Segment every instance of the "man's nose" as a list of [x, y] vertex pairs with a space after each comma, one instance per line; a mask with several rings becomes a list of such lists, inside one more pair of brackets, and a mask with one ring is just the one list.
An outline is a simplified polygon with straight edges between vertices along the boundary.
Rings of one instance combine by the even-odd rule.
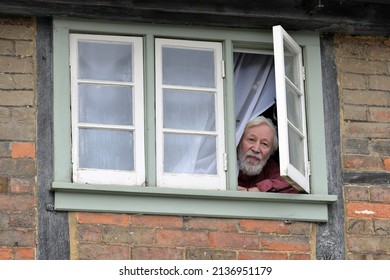
[[260, 144], [256, 143], [254, 145], [253, 143], [252, 150], [252, 151], [256, 153], [260, 153]]

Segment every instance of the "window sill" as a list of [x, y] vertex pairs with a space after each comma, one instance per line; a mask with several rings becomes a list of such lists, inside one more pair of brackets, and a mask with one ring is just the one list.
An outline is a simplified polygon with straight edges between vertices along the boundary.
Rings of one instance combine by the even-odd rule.
[[136, 187], [109, 185], [80, 184], [63, 182], [53, 182], [52, 189], [55, 193], [55, 211], [78, 211], [120, 213], [128, 213], [172, 215], [235, 218], [291, 220], [323, 222], [328, 221], [328, 209], [327, 205], [337, 200], [337, 195], [295, 194], [284, 194], [207, 190], [174, 189], [150, 187]]

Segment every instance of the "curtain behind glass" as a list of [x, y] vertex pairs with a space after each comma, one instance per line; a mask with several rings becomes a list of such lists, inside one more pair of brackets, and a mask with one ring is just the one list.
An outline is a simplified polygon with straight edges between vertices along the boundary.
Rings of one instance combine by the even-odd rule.
[[[163, 91], [163, 129], [171, 129], [184, 130], [188, 133], [179, 132], [164, 132], [164, 172], [176, 173], [199, 174], [216, 174], [216, 136], [213, 135], [209, 136], [202, 132], [216, 132], [216, 92], [207, 90], [205, 88], [215, 89], [215, 67], [214, 50], [205, 50], [192, 48], [188, 49], [179, 47], [163, 47], [162, 51], [163, 67], [162, 71], [163, 77], [163, 87], [168, 86]], [[169, 89], [169, 86], [174, 86], [176, 89]], [[193, 90], [185, 89], [188, 87], [195, 89]]]
[[273, 55], [266, 55], [251, 53], [246, 53], [234, 52], [235, 105], [236, 119], [236, 145], [238, 145], [243, 134], [246, 123], [252, 119], [260, 115], [275, 103], [275, 75], [273, 59]]

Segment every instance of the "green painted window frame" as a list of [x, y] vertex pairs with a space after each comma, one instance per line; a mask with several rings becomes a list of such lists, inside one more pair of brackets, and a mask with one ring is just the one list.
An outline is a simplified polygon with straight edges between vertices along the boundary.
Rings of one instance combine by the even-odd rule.
[[[242, 47], [249, 48], [262, 46], [272, 49], [272, 30], [243, 30], [219, 28], [201, 28], [185, 26], [167, 26], [147, 24], [105, 22], [55, 18], [53, 22], [53, 66], [54, 156], [54, 178], [51, 189], [55, 192], [55, 209], [59, 211], [82, 211], [116, 213], [130, 213], [237, 218], [270, 219], [292, 220], [326, 222], [328, 218], [328, 204], [337, 200], [337, 196], [328, 194], [325, 143], [320, 46], [319, 35], [315, 33], [294, 33], [290, 35], [303, 47], [306, 72], [306, 91], [307, 121], [311, 170], [311, 194], [288, 194], [236, 192], [237, 183], [235, 129], [233, 81], [233, 67], [232, 53], [234, 48]], [[155, 154], [154, 109], [154, 62], [144, 57], [145, 85], [145, 125], [146, 175], [148, 186], [130, 186], [83, 184], [72, 183], [70, 76], [69, 65], [69, 36], [72, 32], [76, 33], [142, 36], [144, 40], [144, 53], [154, 53], [154, 38], [167, 38], [218, 41], [223, 43], [226, 68], [225, 91], [225, 115], [226, 151], [235, 151], [227, 153], [228, 170], [226, 191], [160, 188], [156, 188], [156, 167], [153, 158]]]

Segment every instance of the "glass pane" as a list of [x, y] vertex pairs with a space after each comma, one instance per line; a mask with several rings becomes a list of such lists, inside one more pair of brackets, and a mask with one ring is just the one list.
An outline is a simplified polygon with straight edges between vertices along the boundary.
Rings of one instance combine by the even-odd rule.
[[186, 135], [174, 134], [166, 134], [164, 138], [164, 172], [196, 174], [216, 174], [216, 137], [212, 136]]
[[134, 170], [133, 133], [128, 131], [101, 130], [97, 129], [79, 129], [79, 167], [82, 168], [106, 169], [113, 170]]
[[286, 83], [286, 90], [287, 110], [288, 120], [297, 128], [302, 132], [303, 132], [302, 121], [302, 116], [301, 99], [302, 97], [290, 86]]
[[215, 131], [215, 94], [211, 92], [204, 92], [200, 93], [195, 91], [175, 90], [164, 90], [163, 101], [164, 123], [164, 128], [186, 129], [191, 130], [200, 130]]
[[162, 52], [163, 78], [163, 85], [176, 85], [200, 87], [215, 87], [215, 79], [214, 52], [211, 50], [201, 50], [167, 47], [163, 47]]
[[109, 43], [95, 42], [78, 42], [78, 61], [79, 79], [89, 79], [104, 80], [117, 81], [132, 82], [133, 47], [132, 44]]
[[79, 86], [79, 121], [81, 122], [102, 124], [123, 125], [132, 125], [133, 123], [132, 87], [113, 86], [88, 85], [84, 84]]
[[303, 174], [305, 174], [305, 170], [304, 151], [304, 144], [303, 140], [300, 135], [299, 135], [290, 127], [288, 127], [289, 143], [289, 149], [290, 163]]
[[284, 54], [285, 70], [285, 74], [291, 82], [295, 84], [299, 89], [301, 88], [300, 83], [299, 63], [297, 54], [290, 48], [286, 41], [284, 41]]

